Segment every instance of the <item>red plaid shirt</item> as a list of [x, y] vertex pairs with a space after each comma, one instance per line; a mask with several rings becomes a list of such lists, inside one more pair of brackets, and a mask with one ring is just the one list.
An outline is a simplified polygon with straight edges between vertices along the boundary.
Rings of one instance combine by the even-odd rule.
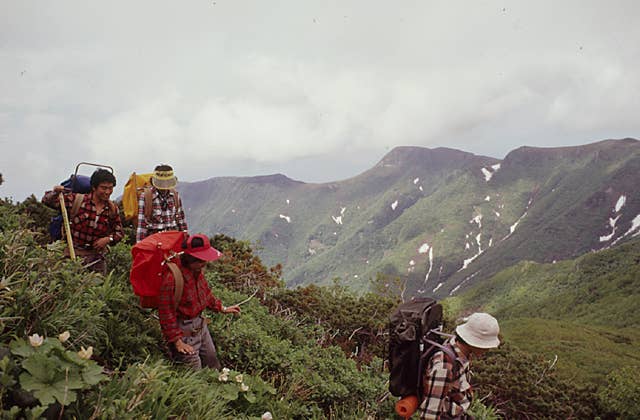
[[[115, 207], [115, 214], [111, 214], [111, 206], [106, 204], [99, 214], [93, 200], [93, 193], [85, 194], [82, 202], [75, 216], [71, 219], [71, 209], [77, 193], [63, 193], [66, 207], [70, 219], [73, 242], [76, 248], [92, 249], [94, 241], [101, 238], [112, 236], [114, 244], [121, 240], [124, 236], [121, 219], [116, 205]], [[41, 201], [46, 205], [56, 209], [60, 209], [59, 193], [52, 191], [47, 191]]]
[[184, 285], [182, 297], [176, 309], [174, 309], [174, 300], [175, 280], [171, 272], [168, 269], [162, 281], [158, 299], [159, 318], [163, 335], [168, 342], [174, 342], [183, 336], [182, 332], [178, 326], [177, 319], [190, 319], [199, 316], [204, 309], [208, 308], [216, 312], [222, 312], [222, 302], [213, 295], [205, 278], [201, 271], [196, 278], [191, 270], [183, 267], [180, 267], [184, 280]]
[[420, 418], [432, 420], [454, 418], [469, 418], [466, 414], [472, 399], [472, 390], [468, 381], [469, 371], [469, 361], [460, 349], [453, 337], [448, 344], [453, 350], [457, 358], [456, 362], [448, 359], [443, 351], [436, 352], [431, 358], [423, 376], [424, 391], [423, 400], [420, 406], [421, 413]]

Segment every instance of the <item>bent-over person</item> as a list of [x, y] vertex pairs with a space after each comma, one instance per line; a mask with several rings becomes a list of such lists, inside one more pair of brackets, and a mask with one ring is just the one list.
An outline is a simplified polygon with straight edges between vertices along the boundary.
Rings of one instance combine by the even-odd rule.
[[444, 344], [450, 350], [446, 352], [441, 350], [434, 353], [429, 362], [424, 373], [423, 382], [423, 400], [420, 406], [420, 419], [470, 419], [468, 412], [473, 396], [470, 381], [470, 365], [471, 359], [480, 357], [488, 350], [499, 346], [499, 326], [497, 320], [492, 316], [486, 313], [473, 313], [465, 323], [456, 327], [456, 335]]
[[222, 302], [213, 295], [204, 276], [203, 271], [208, 261], [212, 261], [220, 257], [220, 252], [211, 247], [209, 238], [202, 234], [197, 234], [188, 237], [183, 244], [184, 253], [180, 256], [181, 260], [180, 269], [184, 282], [182, 295], [178, 303], [174, 302], [175, 279], [171, 271], [167, 270], [162, 282], [158, 298], [158, 306], [161, 330], [165, 339], [169, 344], [172, 357], [175, 361], [185, 364], [197, 370], [206, 367], [220, 370], [221, 366], [217, 356], [216, 348], [202, 313], [207, 308], [215, 312], [230, 314], [240, 313], [240, 307], [236, 305], [228, 307], [223, 306]]

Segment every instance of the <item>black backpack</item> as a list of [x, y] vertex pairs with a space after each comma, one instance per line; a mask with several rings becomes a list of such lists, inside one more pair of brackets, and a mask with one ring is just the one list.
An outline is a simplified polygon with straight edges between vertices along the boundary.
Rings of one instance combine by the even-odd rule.
[[430, 358], [436, 351], [441, 350], [445, 352], [452, 361], [457, 359], [450, 346], [443, 345], [445, 338], [451, 336], [442, 332], [442, 306], [433, 299], [429, 298], [415, 298], [400, 305], [390, 317], [389, 328], [389, 369], [390, 373], [389, 390], [393, 396], [404, 397], [412, 395], [421, 396], [423, 391], [422, 386], [423, 371]]

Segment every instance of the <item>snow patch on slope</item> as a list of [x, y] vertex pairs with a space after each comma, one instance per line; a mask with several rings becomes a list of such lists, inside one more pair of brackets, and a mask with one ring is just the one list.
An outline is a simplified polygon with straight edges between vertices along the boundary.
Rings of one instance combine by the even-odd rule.
[[[615, 218], [610, 216], [609, 221], [609, 225], [612, 230], [610, 234], [598, 237], [600, 242], [607, 242], [611, 240], [614, 236], [616, 232], [617, 228], [617, 222], [621, 215], [622, 214], [618, 214]], [[614, 207], [614, 213], [619, 213], [626, 202], [626, 195], [620, 195]]]
[[625, 204], [626, 202], [626, 197], [625, 195], [621, 195], [618, 200], [615, 206], [615, 212], [618, 213]]
[[640, 235], [640, 214], [638, 214], [632, 221], [631, 226], [627, 232], [626, 232], [615, 240], [611, 245], [615, 245], [618, 241], [627, 236], [630, 235], [633, 237]]
[[288, 216], [281, 214], [280, 213], [279, 218], [283, 219], [287, 221], [287, 223], [290, 223], [291, 222], [291, 218]]
[[481, 170], [484, 176], [486, 182], [487, 180], [487, 182], [492, 178], [493, 174], [493, 173], [487, 169], [483, 167]]
[[480, 255], [484, 252], [481, 247], [481, 233], [479, 233], [476, 237], [476, 242], [478, 246], [478, 253], [473, 256], [469, 258], [464, 260], [462, 268], [458, 270], [458, 272], [463, 270], [467, 268], [470, 263], [472, 262]]
[[433, 247], [430, 247], [429, 250], [429, 268], [427, 272], [424, 281], [425, 286], [428, 280], [428, 279], [433, 267]]
[[488, 182], [496, 172], [500, 169], [501, 165], [502, 164], [495, 164], [490, 167], [493, 171], [483, 167], [481, 170], [484, 176], [486, 182], [487, 181]]

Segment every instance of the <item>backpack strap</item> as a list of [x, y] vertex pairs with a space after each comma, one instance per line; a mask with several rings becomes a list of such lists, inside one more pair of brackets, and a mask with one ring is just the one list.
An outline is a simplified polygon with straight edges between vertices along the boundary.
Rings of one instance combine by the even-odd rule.
[[81, 206], [85, 196], [85, 194], [81, 193], [77, 193], [75, 196], [71, 209], [70, 214], [71, 221], [74, 221], [73, 220], [77, 214]]
[[151, 187], [145, 187], [143, 192], [144, 198], [144, 215], [146, 220], [150, 222], [153, 212], [153, 191]]
[[418, 395], [422, 398], [424, 387], [423, 380], [424, 370], [428, 361], [437, 351], [441, 351], [444, 353], [444, 357], [453, 365], [454, 369], [458, 369], [459, 358], [449, 343], [442, 344], [432, 340], [424, 339], [425, 350], [422, 354], [418, 365], [419, 367], [418, 383], [417, 385]]
[[[150, 187], [144, 187], [144, 213], [146, 221], [151, 221], [153, 213], [153, 189]], [[176, 207], [176, 213], [182, 206], [181, 202], [177, 189], [171, 189], [170, 191], [174, 194], [174, 198]]]
[[110, 212], [109, 217], [110, 222], [113, 223], [114, 219], [115, 221], [116, 216], [119, 212], [117, 205], [112, 201], [110, 199], [108, 202]]
[[174, 278], [175, 283], [174, 296], [174, 310], [176, 309], [182, 297], [184, 285], [184, 279], [180, 269], [175, 263], [171, 262], [167, 262], [166, 264], [172, 274]]
[[[75, 218], [84, 200], [85, 194], [81, 193], [77, 193], [72, 204], [70, 215], [71, 219]], [[109, 220], [112, 221], [114, 220], [117, 213], [118, 213], [118, 209], [116, 205], [113, 201], [109, 200], [108, 203], [109, 209], [110, 211]]]
[[176, 207], [176, 213], [179, 211], [182, 206], [181, 200], [180, 200], [178, 192], [176, 189], [172, 189], [172, 191], [174, 195]]

